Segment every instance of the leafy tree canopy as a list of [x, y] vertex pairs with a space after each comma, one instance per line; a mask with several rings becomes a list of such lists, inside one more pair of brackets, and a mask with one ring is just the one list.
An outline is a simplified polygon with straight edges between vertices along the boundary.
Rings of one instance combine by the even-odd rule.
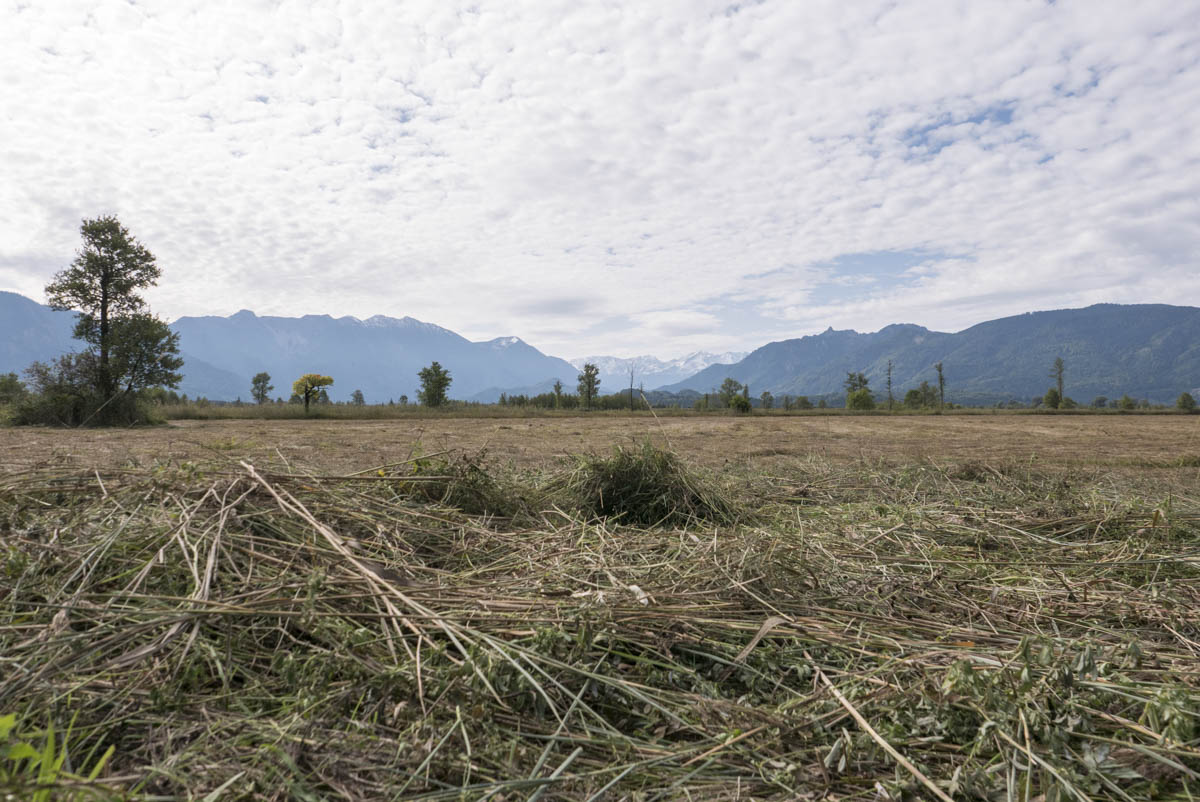
[[866, 387], [862, 387], [847, 394], [847, 408], [853, 410], [871, 410], [875, 409], [875, 402], [871, 392]]
[[303, 375], [293, 383], [293, 399], [302, 400], [307, 414], [311, 402], [317, 400], [321, 388], [332, 385], [334, 381], [331, 377], [313, 373]]
[[276, 388], [270, 383], [271, 378], [268, 372], [260, 372], [253, 377], [252, 382], [251, 394], [256, 403], [261, 404], [267, 403], [270, 398], [270, 393]]
[[596, 365], [591, 363], [586, 363], [578, 377], [578, 382], [577, 389], [580, 396], [583, 400], [585, 408], [590, 409], [593, 400], [597, 394], [598, 389], [600, 382], [598, 369]]
[[[171, 357], [178, 353], [178, 338], [163, 330], [166, 324], [145, 313], [145, 303], [138, 291], [156, 284], [161, 275], [154, 256], [113, 215], [83, 221], [81, 228], [83, 244], [69, 267], [59, 272], [45, 289], [49, 305], [57, 310], [75, 310], [78, 314], [74, 335], [94, 348], [98, 357], [95, 379], [99, 393], [106, 398], [114, 393], [125, 378], [111, 360], [113, 353], [123, 347], [142, 348], [139, 337], [150, 337], [160, 348], [169, 348]], [[126, 365], [145, 365], [148, 360], [137, 356], [125, 356]], [[179, 379], [175, 378], [174, 382], [164, 381], [169, 386], [176, 386]]]
[[449, 371], [443, 368], [437, 361], [433, 361], [431, 364], [418, 372], [421, 388], [418, 392], [418, 399], [423, 405], [431, 407], [439, 407], [447, 402], [447, 391], [452, 381]]
[[27, 391], [24, 385], [20, 380], [16, 373], [8, 373], [6, 374], [0, 374], [0, 405], [13, 405], [24, 399]]
[[726, 377], [718, 391], [722, 406], [727, 407], [732, 406], [734, 397], [741, 397], [743, 390], [743, 386], [740, 382], [730, 377]]
[[112, 215], [84, 221], [81, 226], [82, 246], [69, 266], [57, 274], [44, 290], [53, 309], [76, 311], [75, 337], [90, 346], [85, 351], [66, 360], [31, 367], [29, 373], [34, 385], [48, 388], [29, 409], [29, 422], [96, 423], [133, 423], [147, 419], [137, 403], [136, 392], [155, 386], [176, 387], [181, 379], [178, 337], [163, 321], [150, 313], [138, 291], [156, 284], [161, 274], [153, 255]]

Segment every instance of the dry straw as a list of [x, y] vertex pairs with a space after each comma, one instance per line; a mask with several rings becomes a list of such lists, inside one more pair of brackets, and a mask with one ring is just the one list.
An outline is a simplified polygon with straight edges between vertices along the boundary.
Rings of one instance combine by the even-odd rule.
[[[243, 463], [101, 472], [44, 467], [0, 476], [0, 723], [11, 716], [0, 756], [0, 797], [191, 799], [970, 799], [1188, 799], [1200, 792], [1197, 508], [1190, 476], [1159, 474], [1154, 486], [1123, 476], [1041, 474], [1013, 466], [841, 465], [805, 458], [767, 475], [705, 476], [669, 453], [647, 447], [573, 462], [557, 475], [519, 475], [461, 456], [333, 478]], [[53, 759], [12, 756], [17, 742]], [[1146, 495], [1174, 481], [1171, 497]]]

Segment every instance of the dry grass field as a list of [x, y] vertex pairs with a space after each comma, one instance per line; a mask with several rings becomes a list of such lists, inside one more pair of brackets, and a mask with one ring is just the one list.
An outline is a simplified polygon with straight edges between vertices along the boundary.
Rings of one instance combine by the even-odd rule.
[[452, 451], [474, 453], [484, 450], [495, 460], [521, 467], [544, 467], [571, 454], [606, 453], [615, 445], [631, 446], [648, 439], [699, 465], [716, 468], [732, 463], [752, 467], [786, 464], [789, 459], [817, 457], [835, 462], [884, 460], [899, 463], [978, 461], [996, 463], [1033, 461], [1047, 467], [1144, 468], [1200, 460], [1200, 416], [1046, 416], [1015, 415], [870, 417], [858, 416], [653, 417], [645, 413], [634, 416], [612, 415], [489, 419], [436, 417], [383, 421], [178, 421], [162, 427], [127, 430], [0, 429], [0, 471], [21, 470], [48, 463], [100, 469], [187, 461], [200, 462], [250, 459], [258, 463], [285, 462], [326, 474], [352, 471], [406, 458], [417, 448], [425, 453]]
[[189, 422], [133, 431], [0, 430], [0, 800], [586, 800], [1016, 800], [1045, 802], [1200, 798], [1200, 418], [1182, 416], [668, 417], [598, 415], [502, 419], [431, 417], [401, 421]]

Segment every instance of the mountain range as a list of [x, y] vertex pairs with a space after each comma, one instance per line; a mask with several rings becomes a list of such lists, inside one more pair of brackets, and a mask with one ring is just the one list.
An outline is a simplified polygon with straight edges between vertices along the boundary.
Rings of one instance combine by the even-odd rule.
[[[514, 335], [475, 343], [445, 328], [408, 317], [259, 316], [246, 309], [228, 317], [183, 317], [170, 325], [180, 336], [184, 378], [179, 391], [216, 400], [248, 399], [251, 377], [263, 370], [273, 376], [274, 396], [289, 397], [291, 380], [309, 371], [334, 376], [331, 399], [348, 400], [353, 389], [361, 390], [370, 404], [417, 394], [417, 371], [436, 359], [452, 373], [451, 397], [492, 403], [501, 395], [547, 393], [557, 379], [573, 393], [580, 367], [587, 361], [600, 367], [602, 393], [628, 387], [630, 368], [639, 387], [671, 393], [713, 391], [728, 377], [750, 385], [751, 394], [837, 396], [848, 372], [864, 372], [878, 398], [884, 394], [888, 362], [897, 399], [924, 380], [936, 384], [935, 363], [944, 363], [949, 402], [981, 404], [1040, 396], [1054, 382], [1048, 375], [1056, 357], [1065, 359], [1066, 394], [1085, 404], [1095, 397], [1127, 395], [1170, 403], [1183, 391], [1200, 392], [1200, 308], [1179, 306], [1099, 304], [1085, 308], [1035, 312], [985, 322], [956, 333], [937, 332], [912, 324], [891, 324], [871, 333], [842, 330], [769, 343], [747, 354], [698, 352], [675, 360], [591, 356], [568, 361], [545, 354]], [[45, 361], [80, 347], [72, 337], [74, 313], [56, 311], [14, 293], [0, 292], [0, 373], [23, 371], [33, 360]]]
[[687, 379], [660, 389], [672, 392], [687, 390], [710, 392], [728, 376], [750, 386], [752, 396], [761, 393], [820, 396], [841, 393], [848, 372], [864, 372], [877, 398], [884, 394], [889, 360], [895, 397], [925, 381], [936, 384], [936, 363], [944, 364], [947, 401], [985, 405], [1012, 399], [1027, 401], [1042, 396], [1055, 381], [1049, 375], [1056, 357], [1065, 360], [1065, 394], [1083, 405], [1100, 395], [1115, 397], [1124, 394], [1161, 403], [1171, 402], [1182, 392], [1200, 389], [1200, 312], [1198, 308], [1156, 304], [1134, 305], [1098, 304], [1084, 308], [1034, 312], [988, 321], [956, 333], [936, 332], [913, 324], [892, 324], [872, 333], [829, 329], [821, 334], [769, 343], [732, 366], [710, 366]]
[[[170, 325], [179, 336], [184, 365], [180, 393], [217, 400], [249, 399], [251, 377], [263, 370], [271, 374], [274, 386], [273, 396], [289, 397], [291, 380], [310, 372], [333, 376], [335, 383], [329, 394], [333, 400], [348, 400], [354, 389], [361, 390], [368, 402], [384, 402], [404, 395], [415, 402], [418, 384], [417, 372], [435, 359], [452, 373], [451, 397], [488, 403], [496, 401], [502, 392], [510, 394], [547, 392], [558, 379], [573, 393], [579, 370], [567, 361], [546, 355], [513, 335], [475, 343], [446, 328], [409, 317], [396, 318], [379, 315], [366, 319], [320, 315], [297, 317], [260, 316], [246, 309], [228, 317], [182, 317]], [[0, 373], [21, 372], [33, 361], [47, 361], [81, 346], [72, 337], [75, 313], [56, 311], [15, 293], [0, 292]], [[674, 381], [710, 364], [697, 354], [672, 362], [660, 362], [658, 371]]]
[[630, 386], [630, 374], [632, 370], [634, 385], [650, 389], [680, 382], [711, 365], [730, 365], [738, 362], [747, 356], [747, 352], [728, 352], [722, 353], [694, 352], [685, 356], [671, 360], [662, 360], [650, 355], [623, 358], [608, 356], [590, 356], [571, 359], [571, 365], [580, 370], [588, 363], [594, 364], [599, 370], [600, 387], [603, 392], [613, 392]]

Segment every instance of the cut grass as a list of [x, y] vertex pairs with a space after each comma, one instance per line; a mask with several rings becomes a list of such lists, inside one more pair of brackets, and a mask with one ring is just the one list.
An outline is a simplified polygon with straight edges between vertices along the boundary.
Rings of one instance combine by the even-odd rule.
[[638, 448], [615, 447], [609, 457], [589, 456], [577, 458], [576, 469], [557, 483], [568, 501], [594, 517], [610, 519], [614, 522], [651, 526], [699, 522], [732, 523], [737, 516], [736, 507], [719, 490], [687, 468], [674, 453], [658, 449], [647, 441]]
[[[814, 456], [716, 481], [670, 455], [647, 448], [576, 460], [552, 477], [504, 471], [474, 458], [431, 459], [340, 476], [307, 476], [293, 466], [234, 464], [73, 472], [49, 466], [0, 475], [0, 715], [11, 714], [16, 732], [71, 731], [72, 755], [111, 755], [90, 788], [145, 799], [633, 799], [840, 798], [1187, 799], [1200, 789], [1200, 630], [1200, 519], [1192, 470], [1180, 468], [1174, 485], [1090, 469], [1051, 471], [1020, 463], [834, 462]], [[518, 514], [503, 516], [484, 501], [498, 487], [524, 493]], [[29, 797], [35, 787], [10, 770], [0, 793]]]

